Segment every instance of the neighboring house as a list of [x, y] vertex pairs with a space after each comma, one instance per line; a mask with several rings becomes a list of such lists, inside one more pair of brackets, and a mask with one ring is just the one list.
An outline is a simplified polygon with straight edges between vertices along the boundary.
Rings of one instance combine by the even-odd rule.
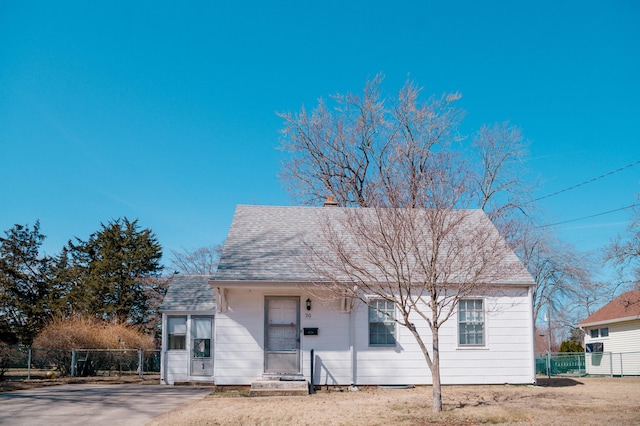
[[214, 381], [213, 356], [213, 326], [215, 311], [215, 292], [208, 283], [210, 276], [177, 274], [172, 277], [166, 294], [160, 307], [162, 320], [161, 384], [173, 384], [177, 382], [184, 382], [201, 381], [210, 382]]
[[[313, 282], [317, 281], [304, 259], [308, 247], [321, 248], [322, 242], [319, 236], [322, 218], [338, 218], [343, 208], [252, 206], [239, 205], [236, 210], [217, 271], [209, 283], [215, 291], [216, 307], [213, 349], [213, 374], [206, 377], [219, 385], [248, 385], [265, 377], [289, 380], [311, 379], [311, 350], [314, 354], [313, 383], [323, 385], [402, 385], [431, 383], [431, 374], [423, 355], [410, 330], [396, 324], [363, 303], [349, 300], [320, 297]], [[475, 384], [534, 383], [535, 375], [532, 290], [535, 283], [512, 252], [508, 261], [518, 266], [517, 271], [510, 279], [484, 289], [462, 301], [456, 314], [440, 328], [440, 357], [442, 384]], [[172, 338], [165, 335], [163, 351], [169, 362], [164, 367], [172, 373], [163, 375], [167, 384], [184, 377], [188, 364], [188, 344], [182, 349], [167, 344]], [[188, 326], [180, 328], [187, 336], [189, 332], [189, 320], [201, 315], [196, 307], [185, 299], [177, 311], [169, 301], [162, 305], [164, 325], [186, 320]], [[372, 297], [370, 304], [392, 316], [396, 314], [393, 304]], [[415, 325], [429, 340], [429, 327], [416, 315]], [[489, 223], [485, 214], [479, 210], [471, 212], [471, 217], [479, 223]], [[191, 379], [195, 367], [191, 364]]]
[[624, 293], [579, 323], [578, 326], [585, 331], [586, 370], [587, 374], [626, 375], [640, 375], [640, 290]]

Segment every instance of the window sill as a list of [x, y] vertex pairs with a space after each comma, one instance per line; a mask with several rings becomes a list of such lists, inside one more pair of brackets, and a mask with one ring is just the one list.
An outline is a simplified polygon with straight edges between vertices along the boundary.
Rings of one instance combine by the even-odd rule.
[[489, 350], [489, 347], [485, 346], [459, 346], [455, 349], [464, 351], [473, 350], [477, 351], [480, 350]]

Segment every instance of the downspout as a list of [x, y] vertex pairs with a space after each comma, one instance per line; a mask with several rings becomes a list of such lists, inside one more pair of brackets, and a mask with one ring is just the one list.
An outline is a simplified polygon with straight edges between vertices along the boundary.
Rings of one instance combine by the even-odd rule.
[[354, 319], [353, 314], [354, 308], [352, 307], [349, 311], [349, 337], [350, 353], [351, 385], [351, 389], [355, 388], [356, 384], [356, 367], [355, 369], [356, 358], [354, 340]]
[[160, 358], [161, 356], [160, 368], [161, 384], [167, 384], [166, 377], [166, 368], [165, 363], [167, 362], [166, 349], [167, 332], [166, 315], [165, 313], [162, 313], [161, 320], [161, 331], [162, 329], [161, 338], [161, 345]]
[[534, 304], [533, 295], [533, 287], [529, 285], [528, 290], [528, 299], [530, 316], [531, 328], [531, 339], [530, 344], [531, 348], [530, 353], [531, 359], [530, 357], [532, 372], [532, 376], [531, 380], [534, 385], [537, 383], [536, 374], [535, 344], [535, 325], [533, 319], [533, 308]]

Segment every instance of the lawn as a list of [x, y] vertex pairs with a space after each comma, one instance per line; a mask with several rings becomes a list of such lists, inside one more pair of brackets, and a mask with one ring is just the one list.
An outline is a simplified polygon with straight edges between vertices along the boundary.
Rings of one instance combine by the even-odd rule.
[[529, 423], [539, 425], [597, 425], [640, 424], [640, 377], [610, 378], [574, 378], [540, 379], [537, 386], [503, 385], [481, 386], [445, 386], [443, 390], [444, 411], [438, 415], [431, 412], [431, 388], [396, 389], [362, 388], [357, 392], [328, 390], [324, 389], [315, 395], [303, 397], [246, 397], [246, 391], [217, 391], [202, 400], [186, 404], [155, 419], [151, 425], [292, 425], [389, 425], [444, 424], [453, 425]]

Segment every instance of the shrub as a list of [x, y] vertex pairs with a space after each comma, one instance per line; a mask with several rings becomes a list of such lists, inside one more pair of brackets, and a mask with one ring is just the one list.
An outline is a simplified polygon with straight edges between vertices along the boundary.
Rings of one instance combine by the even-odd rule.
[[[47, 348], [47, 352], [35, 351], [34, 356], [34, 363], [57, 368], [61, 375], [69, 374], [70, 356], [70, 349], [155, 349], [154, 337], [143, 334], [128, 324], [122, 323], [101, 321], [90, 317], [72, 317], [63, 319], [55, 319], [45, 326], [33, 341], [33, 348]], [[93, 375], [96, 369], [102, 369], [101, 365], [89, 359], [85, 359], [82, 364], [80, 374], [85, 375]]]
[[143, 334], [130, 325], [123, 323], [101, 321], [93, 318], [85, 317], [74, 317], [66, 319], [54, 319], [34, 338], [33, 347], [66, 350], [74, 348], [109, 349], [155, 349], [154, 337]]
[[584, 348], [583, 348], [581, 343], [573, 340], [566, 340], [561, 343], [559, 351], [563, 353], [566, 352], [584, 352]]

